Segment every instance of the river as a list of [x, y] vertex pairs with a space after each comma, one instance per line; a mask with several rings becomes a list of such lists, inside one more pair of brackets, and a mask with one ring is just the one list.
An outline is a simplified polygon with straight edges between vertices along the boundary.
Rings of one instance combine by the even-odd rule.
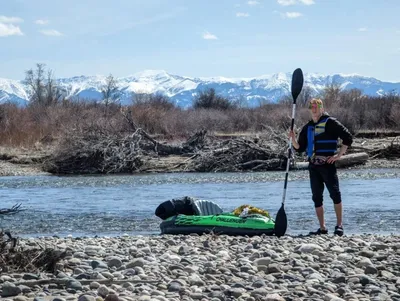
[[[284, 172], [261, 172], [259, 173], [186, 173], [164, 174], [88, 176], [44, 176], [0, 177], [0, 208], [9, 208], [18, 203], [24, 211], [11, 215], [0, 215], [0, 228], [11, 230], [12, 234], [22, 237], [49, 236], [96, 236], [118, 236], [123, 234], [136, 235], [158, 235], [160, 219], [154, 215], [154, 211], [161, 202], [186, 195], [215, 201], [227, 212], [243, 204], [249, 204], [268, 210], [274, 217], [281, 204], [283, 191]], [[344, 225], [346, 234], [376, 233], [383, 234], [400, 233], [400, 169], [359, 169], [338, 170], [344, 206]], [[285, 205], [288, 221], [288, 235], [305, 234], [318, 228], [311, 196], [307, 170], [290, 171]], [[333, 204], [326, 189], [324, 197], [327, 225], [332, 233], [335, 222]]]

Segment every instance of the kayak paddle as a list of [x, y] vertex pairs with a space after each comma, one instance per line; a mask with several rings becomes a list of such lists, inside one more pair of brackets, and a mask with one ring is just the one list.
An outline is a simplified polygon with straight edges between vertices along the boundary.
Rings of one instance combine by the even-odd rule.
[[[287, 228], [287, 218], [286, 213], [284, 207], [288, 178], [289, 167], [292, 148], [292, 141], [293, 140], [289, 139], [289, 145], [287, 162], [285, 178], [283, 196], [282, 200], [282, 204], [276, 216], [275, 223], [275, 227], [274, 231], [276, 236], [279, 237], [285, 235]], [[304, 80], [302, 71], [299, 67], [293, 72], [292, 79], [291, 88], [291, 92], [293, 99], [292, 116], [291, 125], [291, 129], [293, 132], [294, 125], [294, 121], [296, 105], [296, 101], [302, 89]]]

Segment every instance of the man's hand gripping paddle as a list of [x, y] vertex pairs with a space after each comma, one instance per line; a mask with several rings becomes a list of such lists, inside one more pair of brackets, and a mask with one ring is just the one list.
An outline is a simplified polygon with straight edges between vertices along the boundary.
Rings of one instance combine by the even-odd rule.
[[[290, 137], [289, 141], [289, 145], [287, 162], [285, 178], [283, 196], [282, 200], [282, 204], [276, 216], [275, 223], [275, 227], [274, 231], [276, 236], [280, 237], [285, 235], [287, 228], [287, 218], [286, 213], [284, 207], [287, 186], [289, 167], [291, 155], [292, 147], [292, 141]], [[292, 117], [291, 124], [291, 129], [293, 132], [294, 125], [294, 121], [296, 105], [296, 101], [302, 89], [304, 81], [302, 69], [298, 68], [293, 72], [292, 79], [291, 88], [291, 92], [293, 99]]]

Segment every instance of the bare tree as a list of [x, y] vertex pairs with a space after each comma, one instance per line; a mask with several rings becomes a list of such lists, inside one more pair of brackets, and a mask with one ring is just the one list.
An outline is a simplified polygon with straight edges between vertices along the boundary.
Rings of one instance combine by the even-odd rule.
[[112, 74], [110, 74], [106, 79], [105, 85], [102, 87], [101, 92], [103, 97], [103, 101], [106, 106], [113, 104], [118, 103], [120, 98], [120, 93], [116, 80]]
[[57, 85], [54, 79], [52, 70], [47, 70], [47, 79], [45, 76], [46, 72], [45, 68], [45, 64], [37, 63], [36, 66], [36, 70], [30, 69], [25, 72], [25, 84], [31, 89], [32, 93], [30, 100], [32, 104], [37, 104], [45, 106], [56, 104], [61, 99], [63, 95], [61, 89]]
[[39, 63], [37, 64], [36, 65], [36, 70], [30, 69], [26, 71], [25, 82], [28, 85], [32, 92], [30, 99], [31, 102], [40, 104], [44, 103], [45, 97], [44, 89], [45, 90], [44, 64]]
[[323, 97], [324, 101], [324, 105], [326, 108], [330, 108], [331, 106], [340, 104], [340, 99], [342, 89], [341, 88], [339, 84], [333, 83], [328, 85], [324, 88], [324, 89], [321, 96]]
[[53, 76], [53, 72], [52, 70], [48, 70], [47, 80], [45, 92], [46, 94], [46, 104], [48, 105], [55, 104], [62, 100], [63, 96], [63, 93], [59, 86], [57, 85], [55, 80]]

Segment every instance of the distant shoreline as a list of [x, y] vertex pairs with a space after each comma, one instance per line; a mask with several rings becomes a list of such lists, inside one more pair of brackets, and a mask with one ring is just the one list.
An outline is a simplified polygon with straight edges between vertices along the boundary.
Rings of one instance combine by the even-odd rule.
[[[0, 147], [0, 176], [45, 176], [58, 175], [62, 176], [64, 174], [54, 174], [44, 171], [43, 166], [43, 162], [52, 155], [54, 147], [50, 147], [38, 149], [10, 148]], [[131, 173], [134, 174], [165, 173], [195, 172], [199, 171], [184, 170], [181, 166], [190, 160], [187, 155], [167, 155], [169, 156], [146, 157], [146, 163], [149, 166], [146, 171]], [[375, 158], [370, 157], [365, 163], [351, 166], [352, 169], [400, 168], [400, 156], [393, 159]], [[369, 144], [370, 146], [390, 144], [393, 138], [356, 138], [350, 151], [349, 154], [358, 153], [357, 149], [361, 147], [364, 151]], [[222, 139], [234, 139], [231, 137], [222, 137]], [[296, 159], [296, 164], [301, 162]], [[261, 169], [260, 172], [267, 172]]]

